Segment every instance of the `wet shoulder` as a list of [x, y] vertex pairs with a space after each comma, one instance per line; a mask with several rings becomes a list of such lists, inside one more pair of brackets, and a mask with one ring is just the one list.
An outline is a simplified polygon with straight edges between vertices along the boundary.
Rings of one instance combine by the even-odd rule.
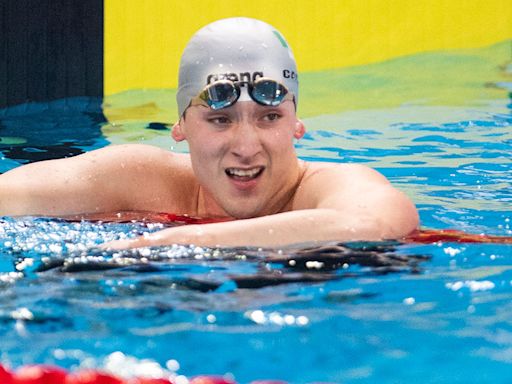
[[176, 213], [182, 213], [189, 210], [196, 205], [192, 199], [197, 188], [197, 182], [193, 172], [189, 155], [185, 154], [179, 154], [150, 145], [136, 144], [128, 144], [111, 146], [89, 153], [90, 158], [105, 168], [105, 174], [120, 174], [127, 181], [124, 185], [132, 209], [141, 210], [162, 211]]
[[298, 186], [293, 203], [293, 209], [306, 209], [315, 207], [319, 200], [324, 199], [326, 196], [336, 194], [337, 196], [352, 195], [357, 191], [361, 189], [372, 185], [388, 183], [387, 179], [378, 172], [367, 166], [361, 164], [339, 163], [331, 163], [311, 162], [305, 164], [305, 172]]
[[337, 163], [315, 162], [305, 163], [305, 172], [302, 183], [323, 183], [327, 181], [326, 179], [334, 178], [333, 180], [337, 182], [347, 182], [356, 179], [362, 181], [374, 182], [385, 181], [385, 177], [377, 171], [363, 164], [349, 163]]
[[154, 162], [167, 161], [174, 157], [180, 157], [180, 155], [164, 149], [155, 146], [143, 144], [123, 144], [121, 145], [112, 145], [87, 153], [86, 156], [92, 156], [108, 158], [117, 162], [122, 160], [129, 161], [135, 160], [140, 161]]
[[138, 144], [126, 144], [122, 145], [113, 145], [89, 152], [76, 158], [79, 161], [84, 161], [95, 162], [103, 168], [120, 168], [128, 170], [133, 170], [139, 168], [143, 168], [147, 171], [172, 168], [176, 169], [191, 170], [190, 157], [186, 154], [179, 154], [150, 145]]

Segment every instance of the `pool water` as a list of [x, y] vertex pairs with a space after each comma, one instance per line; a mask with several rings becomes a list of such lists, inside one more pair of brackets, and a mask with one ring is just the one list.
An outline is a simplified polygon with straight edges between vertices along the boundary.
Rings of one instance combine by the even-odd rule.
[[[161, 229], [168, 224], [137, 222], [74, 222], [36, 217], [12, 218], [0, 218], [0, 363], [13, 367], [36, 363], [54, 364], [71, 369], [92, 367], [108, 369], [118, 374], [165, 371], [190, 377], [199, 374], [229, 374], [242, 384], [258, 379], [278, 379], [293, 383], [329, 382], [334, 383], [457, 383], [480, 382], [509, 383], [512, 379], [512, 245], [448, 243], [404, 244], [400, 242], [333, 244], [306, 250], [292, 246], [281, 249], [206, 249], [191, 245], [111, 252], [102, 251], [95, 247], [102, 242]], [[301, 82], [314, 90], [304, 92], [302, 114], [309, 133], [295, 145], [300, 158], [312, 161], [361, 162], [378, 169], [417, 203], [423, 228], [450, 229], [512, 237], [512, 119], [511, 84], [510, 42], [479, 50], [419, 55], [368, 66], [322, 73], [304, 74]], [[78, 154], [113, 143], [144, 142], [186, 153], [184, 144], [174, 144], [169, 135], [173, 91], [132, 91], [101, 100], [80, 98], [14, 107], [0, 111], [0, 173], [26, 162]], [[413, 75], [399, 79], [397, 73]]]

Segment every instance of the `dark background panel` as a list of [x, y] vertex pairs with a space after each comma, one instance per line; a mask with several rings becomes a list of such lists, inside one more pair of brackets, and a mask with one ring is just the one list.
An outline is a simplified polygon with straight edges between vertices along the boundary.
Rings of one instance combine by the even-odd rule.
[[0, 0], [0, 108], [30, 101], [45, 101], [74, 96], [88, 96], [97, 97], [103, 95], [103, 0], [74, 1], [70, 0]]
[[5, 7], [6, 7], [5, 15], [6, 19], [4, 20], [6, 31], [7, 49], [6, 53], [2, 55], [6, 61], [6, 83], [5, 88], [8, 104], [12, 99], [22, 103], [27, 97], [27, 86], [28, 82], [26, 80], [29, 75], [27, 69], [27, 15], [23, 12], [18, 12], [16, 7], [23, 8], [28, 8], [27, 4], [29, 0], [7, 0]]
[[5, 58], [5, 54], [7, 51], [7, 43], [6, 32], [7, 34], [6, 24], [3, 22], [6, 18], [6, 8], [4, 2], [0, 0], [0, 106], [7, 104], [7, 95], [4, 88], [7, 80], [6, 72], [7, 68], [7, 62]]
[[[85, 89], [86, 95], [103, 95], [104, 86], [103, 81], [104, 59], [104, 21], [103, 8], [104, 0], [96, 0], [96, 8], [101, 8], [95, 13], [91, 12], [87, 19], [87, 29], [89, 38], [83, 39], [84, 49], [87, 54], [84, 59], [86, 68], [90, 68], [92, 69], [85, 72]], [[98, 17], [98, 13], [101, 13], [100, 17]], [[97, 65], [99, 61], [101, 65]]]
[[[30, 8], [29, 12], [34, 14], [34, 18], [38, 18], [31, 24], [32, 18], [26, 17], [25, 23], [27, 38], [27, 43], [26, 47], [20, 47], [26, 57], [26, 66], [27, 82], [26, 87], [27, 97], [29, 100], [34, 97], [44, 100], [48, 99], [48, 93], [47, 86], [48, 82], [47, 75], [48, 71], [47, 34], [49, 18], [48, 9], [47, 5], [45, 1], [30, 1], [24, 0], [24, 5]], [[28, 27], [27, 23], [30, 23], [30, 27]], [[13, 63], [12, 68], [15, 68]]]

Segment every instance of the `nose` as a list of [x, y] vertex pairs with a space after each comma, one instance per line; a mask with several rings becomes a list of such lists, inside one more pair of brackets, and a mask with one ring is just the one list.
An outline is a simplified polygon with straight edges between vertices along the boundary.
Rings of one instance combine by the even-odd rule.
[[262, 144], [260, 138], [260, 133], [257, 127], [252, 124], [248, 121], [241, 121], [233, 131], [233, 134], [231, 142], [231, 153], [240, 159], [245, 160], [250, 160], [259, 154], [262, 148]]

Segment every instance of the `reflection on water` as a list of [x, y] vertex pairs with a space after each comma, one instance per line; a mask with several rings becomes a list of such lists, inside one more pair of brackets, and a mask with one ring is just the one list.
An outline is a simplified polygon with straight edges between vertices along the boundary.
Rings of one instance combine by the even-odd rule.
[[47, 103], [30, 103], [11, 107], [0, 110], [0, 152], [2, 157], [0, 163], [0, 173], [24, 163], [73, 156], [107, 145], [108, 141], [101, 132], [101, 127], [106, 121], [102, 109], [102, 102], [100, 98], [76, 98], [60, 100]]

